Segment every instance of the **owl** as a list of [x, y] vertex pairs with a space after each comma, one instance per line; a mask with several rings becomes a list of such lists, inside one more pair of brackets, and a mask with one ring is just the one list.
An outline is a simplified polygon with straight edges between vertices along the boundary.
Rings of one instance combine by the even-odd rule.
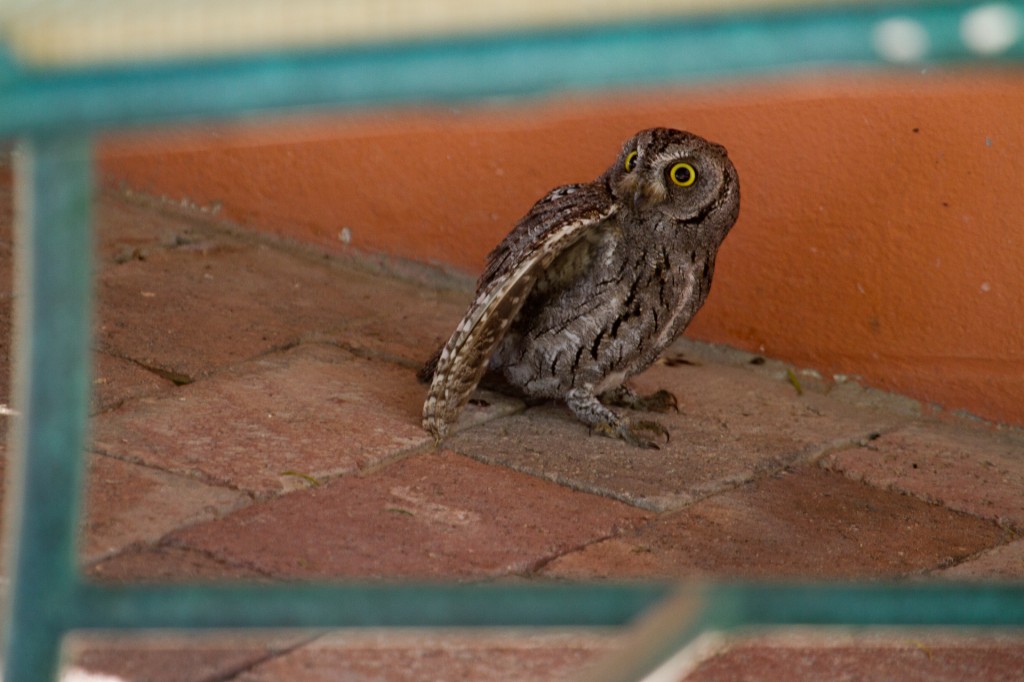
[[576, 417], [594, 432], [640, 447], [656, 448], [669, 431], [656, 421], [626, 417], [611, 407], [664, 411], [676, 408], [676, 398], [666, 390], [640, 397], [623, 382], [651, 365], [685, 328], [708, 296], [718, 248], [739, 216], [739, 177], [724, 147], [687, 132], [662, 127], [641, 131], [625, 143], [613, 165], [592, 183], [560, 186], [539, 200], [489, 255], [474, 300], [449, 339], [420, 372], [420, 379], [431, 384], [423, 408], [423, 427], [441, 442], [485, 373], [497, 374], [510, 388], [527, 398], [562, 400]]

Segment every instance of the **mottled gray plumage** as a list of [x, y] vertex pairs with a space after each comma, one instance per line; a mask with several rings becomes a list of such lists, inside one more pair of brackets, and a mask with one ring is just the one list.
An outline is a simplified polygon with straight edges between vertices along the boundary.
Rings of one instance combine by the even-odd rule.
[[593, 183], [561, 186], [537, 202], [489, 257], [473, 303], [447, 343], [420, 374], [432, 382], [423, 409], [423, 426], [439, 440], [443, 438], [487, 369], [501, 373], [508, 384], [528, 397], [563, 399], [577, 418], [598, 432], [641, 446], [655, 447], [652, 437], [668, 433], [659, 423], [625, 419], [601, 402], [662, 410], [675, 407], [675, 399], [665, 391], [640, 399], [622, 381], [650, 366], [661, 352], [680, 334], [707, 298], [718, 248], [737, 218], [739, 207], [739, 178], [723, 147], [686, 132], [658, 127], [642, 131], [627, 142], [613, 165]]

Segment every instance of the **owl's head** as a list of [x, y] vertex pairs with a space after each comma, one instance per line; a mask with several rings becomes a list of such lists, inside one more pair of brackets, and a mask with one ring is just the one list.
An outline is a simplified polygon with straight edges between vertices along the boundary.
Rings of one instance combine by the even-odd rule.
[[723, 238], [735, 220], [739, 210], [739, 185], [737, 173], [724, 147], [687, 132], [665, 128], [654, 128], [641, 131], [625, 143], [617, 160], [606, 174], [612, 193], [623, 206], [639, 215], [659, 214], [677, 223], [708, 228], [721, 232], [719, 239]]

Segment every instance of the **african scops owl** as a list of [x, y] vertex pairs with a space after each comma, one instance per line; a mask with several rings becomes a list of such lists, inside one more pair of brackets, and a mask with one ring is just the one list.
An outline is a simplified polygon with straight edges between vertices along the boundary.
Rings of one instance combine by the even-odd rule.
[[559, 398], [592, 430], [639, 446], [654, 447], [657, 437], [668, 437], [668, 431], [657, 422], [623, 417], [607, 405], [664, 411], [675, 407], [675, 397], [664, 390], [641, 398], [622, 382], [650, 366], [684, 329], [708, 296], [717, 250], [737, 218], [739, 209], [739, 179], [724, 147], [687, 132], [659, 127], [639, 132], [625, 144], [613, 165], [593, 183], [559, 186], [537, 202], [489, 256], [473, 302], [450, 338], [420, 373], [421, 379], [432, 382], [423, 409], [423, 425], [438, 441], [444, 437], [486, 371], [499, 373], [508, 385], [528, 398]]

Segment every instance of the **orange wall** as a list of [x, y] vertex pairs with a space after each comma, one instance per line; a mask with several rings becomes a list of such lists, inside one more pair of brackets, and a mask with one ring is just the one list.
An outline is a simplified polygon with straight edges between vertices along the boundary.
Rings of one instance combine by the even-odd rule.
[[[220, 215], [242, 224], [339, 249], [358, 248], [480, 271], [485, 255], [538, 196], [556, 184], [592, 179], [612, 161], [621, 142], [640, 128], [662, 125], [689, 129], [726, 145], [740, 173], [743, 194], [740, 220], [722, 248], [711, 298], [687, 333], [697, 338], [727, 343], [830, 373], [861, 374], [869, 384], [1002, 422], [1024, 423], [1024, 72], [873, 77], [836, 75], [759, 84], [424, 111], [406, 110], [187, 130], [109, 139], [102, 148], [104, 177], [137, 190], [222, 208]], [[349, 246], [338, 237], [348, 227]]]

